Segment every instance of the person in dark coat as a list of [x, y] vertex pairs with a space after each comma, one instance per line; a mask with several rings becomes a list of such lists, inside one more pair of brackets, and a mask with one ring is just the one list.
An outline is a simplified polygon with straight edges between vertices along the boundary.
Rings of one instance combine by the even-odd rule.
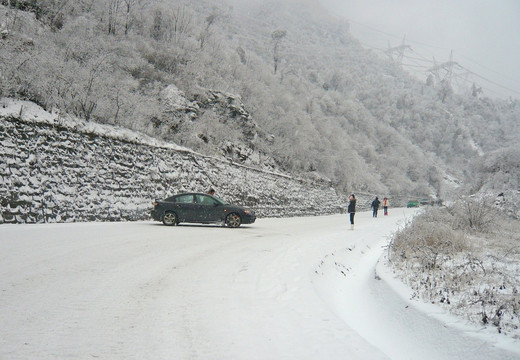
[[373, 217], [377, 217], [377, 213], [379, 208], [380, 202], [377, 196], [376, 197], [373, 201], [371, 205], [373, 210]]
[[351, 230], [354, 230], [354, 220], [356, 203], [356, 199], [354, 194], [351, 194], [349, 198], [349, 202], [347, 210], [350, 215], [350, 218]]

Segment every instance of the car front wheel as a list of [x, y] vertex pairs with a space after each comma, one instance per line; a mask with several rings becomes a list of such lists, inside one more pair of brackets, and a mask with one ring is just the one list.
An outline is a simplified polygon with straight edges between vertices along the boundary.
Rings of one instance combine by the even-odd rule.
[[226, 225], [231, 228], [236, 228], [240, 226], [241, 224], [241, 217], [237, 214], [229, 214], [226, 218]]
[[164, 225], [171, 226], [177, 225], [177, 216], [175, 213], [171, 212], [166, 212], [163, 216], [162, 221]]

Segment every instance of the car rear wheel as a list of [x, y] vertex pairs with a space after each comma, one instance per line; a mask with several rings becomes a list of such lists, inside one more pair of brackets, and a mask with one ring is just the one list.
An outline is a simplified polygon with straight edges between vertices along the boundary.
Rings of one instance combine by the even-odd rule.
[[177, 225], [178, 221], [177, 220], [177, 215], [173, 212], [166, 212], [163, 216], [162, 221], [164, 225], [171, 226]]
[[237, 214], [232, 213], [234, 214], [229, 214], [226, 218], [226, 225], [231, 228], [236, 228], [240, 226], [241, 224], [241, 217]]

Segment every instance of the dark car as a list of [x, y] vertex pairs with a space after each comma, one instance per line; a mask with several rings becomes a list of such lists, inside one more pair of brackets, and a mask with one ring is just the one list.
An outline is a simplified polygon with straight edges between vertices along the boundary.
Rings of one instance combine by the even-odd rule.
[[161, 221], [168, 226], [177, 225], [182, 222], [207, 224], [212, 223], [222, 224], [232, 228], [238, 227], [242, 224], [250, 224], [255, 222], [256, 217], [253, 211], [237, 206], [231, 205], [214, 196], [200, 193], [182, 193], [167, 198], [163, 200], [156, 200], [151, 215], [154, 220]]

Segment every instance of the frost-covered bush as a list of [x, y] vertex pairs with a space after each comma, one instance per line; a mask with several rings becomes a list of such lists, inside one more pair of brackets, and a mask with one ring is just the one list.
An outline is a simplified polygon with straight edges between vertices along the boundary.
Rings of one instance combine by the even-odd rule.
[[481, 232], [490, 232], [496, 224], [498, 217], [497, 209], [494, 206], [494, 198], [487, 196], [482, 196], [477, 198], [473, 197], [467, 197], [459, 199], [449, 210], [452, 212], [456, 221], [457, 228], [468, 231], [466, 230]]
[[396, 233], [392, 243], [392, 251], [394, 255], [399, 257], [405, 261], [419, 261], [419, 263], [429, 269], [433, 269], [436, 265], [437, 257], [457, 253], [467, 248], [468, 244], [466, 237], [462, 231], [453, 230], [454, 218], [445, 208], [434, 209], [417, 216], [415, 220], [407, 225], [405, 228]]
[[389, 259], [396, 273], [413, 291], [413, 297], [421, 298], [425, 301], [442, 304], [455, 314], [466, 317], [473, 322], [496, 327], [498, 332], [505, 333], [513, 337], [520, 338], [520, 271], [517, 265], [520, 260], [520, 222], [506, 217], [498, 217], [495, 212], [482, 205], [480, 201], [466, 200], [447, 208], [433, 208], [419, 215], [394, 235], [389, 248]]

